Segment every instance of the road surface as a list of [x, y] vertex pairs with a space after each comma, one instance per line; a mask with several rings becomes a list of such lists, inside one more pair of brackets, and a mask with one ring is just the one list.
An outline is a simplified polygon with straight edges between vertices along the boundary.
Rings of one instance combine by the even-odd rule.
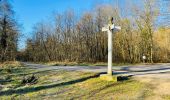
[[[141, 65], [125, 66], [114, 66], [113, 69], [113, 74], [118, 75], [130, 75], [135, 76], [148, 75], [161, 74], [170, 73], [170, 63], [164, 63], [166, 64], [162, 64], [146, 65]], [[63, 70], [76, 71], [93, 72], [103, 73], [107, 72], [107, 67], [105, 66], [51, 66], [39, 64], [28, 63], [24, 62], [24, 63], [27, 67], [39, 70]]]

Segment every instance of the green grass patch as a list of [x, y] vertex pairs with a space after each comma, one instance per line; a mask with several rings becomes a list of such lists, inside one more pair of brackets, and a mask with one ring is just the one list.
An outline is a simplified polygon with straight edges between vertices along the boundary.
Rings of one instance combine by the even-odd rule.
[[165, 100], [170, 100], [170, 95], [164, 95], [161, 97]]

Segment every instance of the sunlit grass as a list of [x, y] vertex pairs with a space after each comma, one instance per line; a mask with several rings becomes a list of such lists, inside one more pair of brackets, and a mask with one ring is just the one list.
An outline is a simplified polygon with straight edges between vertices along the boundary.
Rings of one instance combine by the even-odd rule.
[[[1, 76], [0, 79], [2, 79], [6, 76], [10, 77], [11, 81], [7, 82], [4, 82], [0, 83], [2, 86], [0, 94], [0, 100], [21, 99], [41, 100], [44, 99], [52, 100], [61, 99], [91, 99], [95, 100], [102, 99], [133, 99], [146, 98], [155, 94], [153, 94], [151, 89], [148, 85], [132, 79], [125, 81], [115, 83], [111, 82], [104, 81], [99, 78], [97, 73], [93, 73], [76, 71], [55, 70], [47, 71], [39, 71], [31, 69], [25, 68], [20, 68], [16, 69], [10, 73], [6, 73], [4, 69], [0, 73]], [[24, 75], [30, 75], [34, 73], [38, 78], [38, 83], [33, 85], [21, 85], [21, 81]], [[168, 96], [165, 97], [168, 98]]]
[[0, 62], [0, 68], [9, 68], [22, 67], [24, 65], [17, 61], [5, 61], [7, 62], [2, 62], [4, 63]]

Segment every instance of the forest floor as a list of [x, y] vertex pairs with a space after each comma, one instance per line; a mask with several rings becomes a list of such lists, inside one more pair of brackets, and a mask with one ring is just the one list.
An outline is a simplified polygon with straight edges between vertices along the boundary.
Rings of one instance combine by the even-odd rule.
[[[99, 78], [99, 72], [95, 72], [75, 70], [57, 69], [53, 69], [37, 68], [39, 69], [34, 68], [29, 66], [12, 68], [0, 68], [0, 100], [19, 100], [26, 100], [24, 99], [31, 100], [50, 100], [73, 99], [82, 99], [99, 100], [97, 99], [105, 100], [109, 99], [120, 100], [137, 100], [141, 99], [150, 100], [169, 100], [170, 98], [170, 72], [166, 72], [135, 75], [129, 78], [129, 80], [119, 81], [116, 83], [104, 81]], [[34, 84], [21, 84], [21, 82], [24, 76], [28, 76], [32, 75], [33, 73], [38, 78], [38, 82]], [[142, 67], [140, 66], [132, 68], [130, 66], [129, 70], [135, 70], [135, 68]], [[164, 67], [162, 66], [165, 70], [165, 65]], [[148, 67], [150, 66], [146, 66], [144, 67]]]

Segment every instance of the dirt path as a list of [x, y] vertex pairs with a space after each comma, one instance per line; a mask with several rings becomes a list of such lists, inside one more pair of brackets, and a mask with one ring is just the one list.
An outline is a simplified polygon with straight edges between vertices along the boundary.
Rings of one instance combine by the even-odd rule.
[[146, 99], [149, 100], [170, 100], [170, 73], [159, 73], [157, 74], [151, 74], [136, 76], [134, 76], [134, 80], [135, 79], [143, 83], [148, 84], [148, 89], [152, 90], [150, 91], [152, 96], [148, 96], [150, 97]]

